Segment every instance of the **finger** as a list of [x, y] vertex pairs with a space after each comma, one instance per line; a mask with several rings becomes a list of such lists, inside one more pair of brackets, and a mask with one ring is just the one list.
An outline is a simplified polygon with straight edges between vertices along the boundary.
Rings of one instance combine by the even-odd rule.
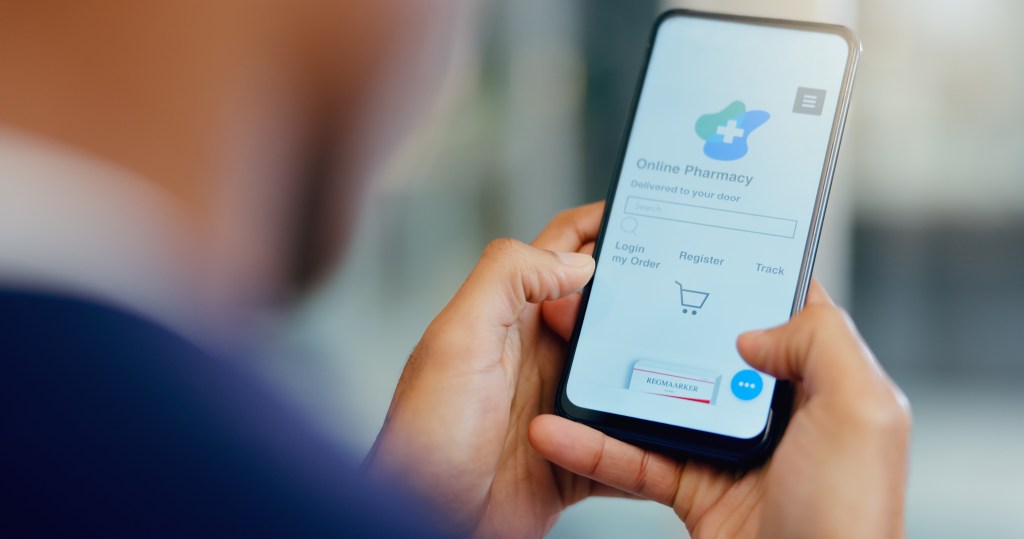
[[477, 265], [445, 310], [460, 317], [463, 322], [480, 321], [490, 325], [497, 324], [508, 326], [514, 323], [528, 303], [537, 303], [561, 298], [578, 290], [590, 279], [594, 270], [594, 259], [588, 255], [572, 252], [554, 252], [536, 248], [514, 240], [505, 239], [494, 241], [486, 248]]
[[571, 472], [587, 477], [621, 491], [671, 506], [676, 498], [681, 478], [682, 468], [680, 463], [668, 457], [633, 446], [605, 435], [584, 425], [551, 415], [541, 415], [532, 420], [529, 430], [529, 439], [535, 450], [546, 459]]
[[539, 248], [557, 251], [577, 251], [582, 246], [595, 240], [599, 230], [604, 208], [604, 202], [597, 202], [565, 210], [556, 215], [548, 225], [531, 244]]
[[632, 499], [636, 500], [645, 499], [637, 495], [629, 493], [623, 491], [599, 482], [593, 482], [589, 492], [590, 496], [598, 497], [619, 498]]
[[874, 376], [878, 368], [875, 360], [861, 340], [845, 313], [830, 303], [818, 302], [805, 308], [786, 324], [770, 330], [749, 332], [740, 336], [737, 343], [738, 350], [745, 360], [756, 369], [781, 379], [804, 382], [809, 394], [813, 394], [819, 391], [838, 391], [859, 387]]
[[[542, 315], [547, 325], [564, 340], [568, 341], [571, 337], [577, 318], [582, 296], [576, 293], [557, 300], [544, 302], [542, 306]], [[585, 254], [592, 255], [595, 247], [595, 243], [591, 242], [582, 246], [578, 251]]]
[[558, 335], [567, 342], [571, 337], [575, 324], [581, 301], [583, 295], [576, 293], [554, 301], [544, 302], [542, 306], [542, 315], [547, 325]]

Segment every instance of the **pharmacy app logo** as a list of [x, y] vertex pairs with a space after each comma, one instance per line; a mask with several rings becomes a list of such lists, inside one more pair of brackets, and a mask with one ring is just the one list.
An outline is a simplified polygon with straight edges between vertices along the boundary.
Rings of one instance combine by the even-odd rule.
[[709, 158], [721, 161], [733, 161], [743, 158], [748, 152], [747, 138], [751, 133], [770, 119], [770, 114], [765, 111], [757, 110], [747, 111], [744, 103], [740, 101], [735, 101], [720, 112], [701, 116], [698, 120], [695, 127], [697, 135], [705, 141], [704, 152]]

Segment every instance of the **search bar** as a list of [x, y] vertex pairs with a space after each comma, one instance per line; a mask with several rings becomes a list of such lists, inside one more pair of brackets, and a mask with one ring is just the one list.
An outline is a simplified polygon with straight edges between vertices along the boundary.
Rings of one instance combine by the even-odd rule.
[[630, 196], [626, 202], [625, 213], [631, 215], [699, 225], [791, 239], [795, 237], [798, 222], [794, 220], [679, 203], [675, 203]]

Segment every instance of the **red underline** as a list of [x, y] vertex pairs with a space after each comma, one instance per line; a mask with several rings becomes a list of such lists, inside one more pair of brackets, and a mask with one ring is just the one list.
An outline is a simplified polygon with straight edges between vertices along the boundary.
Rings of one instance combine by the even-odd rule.
[[663, 396], [677, 399], [690, 401], [707, 404], [711, 404], [711, 400], [682, 397], [673, 395], [654, 393], [650, 393], [657, 396]]

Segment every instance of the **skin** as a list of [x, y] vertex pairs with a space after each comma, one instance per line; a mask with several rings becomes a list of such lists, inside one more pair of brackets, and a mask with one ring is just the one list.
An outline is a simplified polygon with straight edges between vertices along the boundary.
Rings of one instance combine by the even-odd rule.
[[[371, 2], [328, 0], [195, 0], [138, 2], [133, 0], [0, 0], [0, 125], [72, 148], [128, 171], [163, 195], [181, 218], [188, 257], [180, 261], [211, 324], [232, 323], [254, 311], [274, 310], [312, 287], [335, 264], [349, 237], [371, 171], [390, 152], [435, 96], [445, 75], [458, 0], [375, 0]], [[300, 243], [311, 251], [311, 268], [295, 269]], [[319, 175], [323, 186], [315, 191], [309, 177]]]
[[[321, 0], [241, 0], [168, 2], [42, 0], [0, 3], [0, 123], [90, 154], [130, 171], [167, 196], [182, 214], [190, 244], [189, 266], [206, 309], [225, 321], [273, 305], [311, 283], [294, 281], [295, 244], [313, 234], [321, 268], [343, 247], [370, 170], [430, 99], [443, 73], [445, 22], [454, 18], [453, 2], [438, 0], [353, 2]], [[384, 427], [366, 466], [371, 475], [420, 492], [438, 508], [438, 523], [455, 531], [486, 536], [539, 536], [552, 527], [562, 509], [591, 495], [640, 496], [673, 506], [695, 536], [883, 537], [901, 534], [909, 416], [904, 398], [878, 366], [845, 317], [815, 284], [808, 308], [785, 327], [740, 339], [740, 352], [758, 369], [798, 382], [802, 398], [776, 457], [764, 468], [739, 477], [642, 451], [550, 414], [581, 287], [591, 278], [593, 260], [568, 254], [591, 252], [603, 207], [597, 204], [562, 212], [530, 246], [510, 240], [494, 241], [457, 295], [429, 327], [403, 373]], [[303, 179], [311, 145], [327, 149], [327, 190], [315, 191]], [[308, 200], [323, 202], [310, 216]]]
[[682, 462], [615, 440], [587, 427], [550, 414], [579, 300], [575, 291], [587, 281], [594, 267], [589, 259], [564, 263], [549, 252], [592, 252], [603, 204], [594, 204], [561, 213], [530, 246], [503, 239], [490, 245], [457, 295], [428, 328], [401, 377], [387, 420], [367, 463], [370, 472], [384, 479], [400, 477], [437, 506], [440, 523], [456, 532], [488, 537], [527, 537], [544, 535], [565, 507], [592, 495], [633, 496], [670, 505], [695, 537], [900, 537], [903, 532], [903, 510], [910, 426], [908, 402], [877, 363], [846, 316], [815, 281], [806, 308], [783, 327], [740, 335], [738, 351], [754, 368], [796, 383], [798, 395], [792, 422], [768, 464], [740, 476], [695, 462]]

